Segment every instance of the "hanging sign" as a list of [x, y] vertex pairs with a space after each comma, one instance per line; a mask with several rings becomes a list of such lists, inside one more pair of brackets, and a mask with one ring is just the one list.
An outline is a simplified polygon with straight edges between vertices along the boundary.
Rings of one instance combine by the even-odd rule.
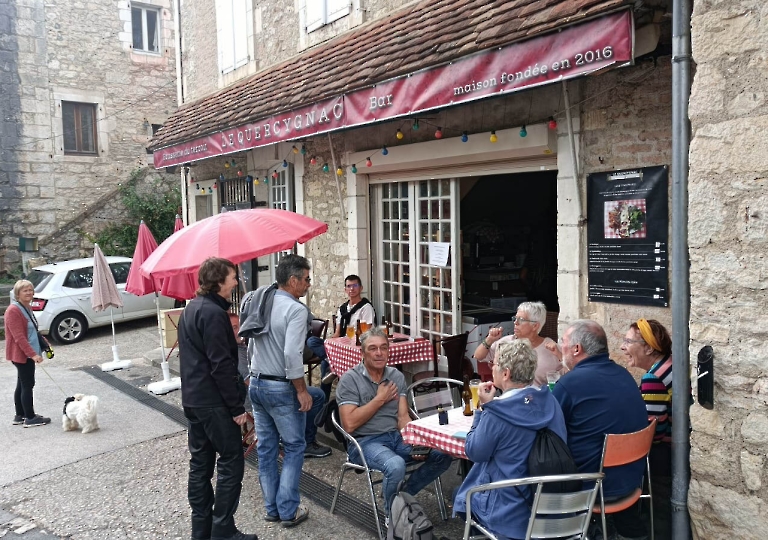
[[450, 251], [450, 243], [446, 242], [428, 242], [428, 263], [430, 266], [447, 267], [448, 263]]
[[588, 217], [588, 295], [590, 301], [668, 307], [668, 166], [657, 166], [638, 169], [589, 174], [587, 179]]
[[[633, 56], [633, 24], [631, 12], [626, 10], [545, 35], [480, 53], [440, 66], [427, 69], [345, 94], [336, 98], [274, 115], [184, 143], [154, 151], [154, 167], [161, 168], [341, 129], [408, 115], [560, 81], [631, 63]], [[247, 112], [234, 110], [238, 114]]]

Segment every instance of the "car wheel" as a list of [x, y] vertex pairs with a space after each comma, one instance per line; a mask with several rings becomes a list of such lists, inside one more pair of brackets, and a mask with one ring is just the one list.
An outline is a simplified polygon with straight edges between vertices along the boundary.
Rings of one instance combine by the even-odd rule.
[[50, 332], [56, 341], [63, 344], [68, 344], [80, 341], [84, 335], [87, 329], [87, 324], [85, 319], [81, 314], [74, 312], [66, 312], [55, 318], [51, 326]]

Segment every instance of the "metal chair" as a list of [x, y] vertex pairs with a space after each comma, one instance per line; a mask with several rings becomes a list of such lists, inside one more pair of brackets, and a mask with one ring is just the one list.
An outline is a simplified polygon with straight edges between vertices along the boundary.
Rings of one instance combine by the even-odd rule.
[[[534, 494], [525, 540], [556, 538], [584, 539], [589, 525], [598, 489], [602, 487], [603, 473], [586, 473], [580, 474], [547, 476], [498, 481], [473, 487], [466, 493], [466, 519], [463, 540], [477, 540], [482, 538], [497, 539], [493, 532], [488, 529], [472, 517], [471, 498], [475, 493], [499, 489], [513, 489], [520, 486], [531, 486]], [[543, 493], [544, 484], [579, 480], [586, 482], [595, 481], [594, 487], [573, 492], [559, 493]], [[473, 527], [483, 534], [479, 535], [470, 535]]]
[[[312, 354], [310, 350], [305, 347], [305, 351], [310, 351], [305, 354], [305, 358], [303, 359], [303, 363], [307, 368], [308, 385], [312, 386], [312, 371], [320, 365], [322, 361], [317, 355]], [[314, 318], [310, 324], [310, 333], [314, 336], [325, 340], [326, 338], [329, 320], [325, 319], [326, 320]]]
[[[413, 382], [421, 381], [428, 378], [449, 378], [459, 380], [463, 380], [464, 376], [465, 358], [464, 359], [469, 333], [464, 333], [433, 340], [433, 370], [418, 372], [413, 375]], [[441, 346], [447, 360], [448, 366], [448, 372], [439, 372], [439, 366], [440, 350]], [[434, 387], [423, 386], [424, 391]]]
[[[372, 504], [374, 517], [380, 540], [384, 540], [379, 513], [376, 496], [372, 485], [381, 483], [382, 479], [373, 480], [373, 473], [384, 474], [380, 470], [369, 467], [365, 458], [361, 447], [354, 437], [348, 433], [341, 425], [337, 417], [336, 412], [332, 412], [331, 419], [333, 424], [344, 436], [347, 442], [347, 449], [354, 447], [361, 459], [362, 465], [350, 461], [348, 457], [346, 461], [342, 464], [341, 472], [334, 495], [330, 509], [330, 513], [333, 515], [346, 471], [351, 469], [359, 473], [365, 473], [367, 481]], [[442, 486], [438, 477], [435, 481], [435, 488], [442, 519], [447, 521], [448, 517], [442, 490]], [[421, 464], [410, 464], [406, 470], [406, 474], [416, 469]]]
[[[606, 514], [619, 512], [628, 508], [640, 499], [648, 499], [650, 510], [650, 539], [654, 540], [653, 510], [650, 469], [648, 456], [652, 446], [656, 425], [655, 417], [647, 427], [634, 433], [624, 434], [606, 434], [599, 471], [603, 473], [605, 468], [619, 467], [645, 458], [646, 466], [646, 477], [644, 482], [630, 494], [618, 500], [605, 503], [603, 490], [601, 485], [600, 492], [600, 504], [595, 506], [592, 512], [601, 514], [603, 539], [607, 540]], [[647, 483], [648, 493], [643, 492], [643, 486]]]
[[[436, 414], [439, 406], [447, 410], [461, 406], [461, 389], [464, 387], [462, 381], [454, 379], [441, 377], [433, 377], [416, 381], [407, 388], [406, 393], [410, 416], [415, 419]], [[435, 390], [435, 392], [419, 393], [415, 391], [422, 385], [426, 385]], [[444, 385], [442, 389], [439, 386]]]

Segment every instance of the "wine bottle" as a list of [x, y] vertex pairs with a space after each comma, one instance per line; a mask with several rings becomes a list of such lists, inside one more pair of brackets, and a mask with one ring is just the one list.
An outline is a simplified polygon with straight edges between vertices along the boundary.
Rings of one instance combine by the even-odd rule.
[[468, 377], [464, 377], [464, 382], [463, 389], [461, 395], [464, 405], [463, 416], [472, 416], [473, 412], [471, 406], [472, 396], [471, 391], [469, 385], [469, 381]]

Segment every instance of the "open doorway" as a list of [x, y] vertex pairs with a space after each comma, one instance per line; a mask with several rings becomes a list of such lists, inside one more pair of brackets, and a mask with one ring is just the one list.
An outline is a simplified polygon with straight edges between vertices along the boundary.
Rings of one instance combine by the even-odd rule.
[[[471, 332], [470, 339], [473, 343], [486, 335], [489, 328], [501, 324], [506, 334], [513, 331], [512, 317], [522, 301], [542, 301], [550, 312], [556, 334], [556, 322], [559, 309], [557, 294], [557, 171], [536, 172], [461, 178], [460, 183], [460, 198], [462, 265], [462, 330]], [[552, 331], [545, 326], [542, 336]]]

